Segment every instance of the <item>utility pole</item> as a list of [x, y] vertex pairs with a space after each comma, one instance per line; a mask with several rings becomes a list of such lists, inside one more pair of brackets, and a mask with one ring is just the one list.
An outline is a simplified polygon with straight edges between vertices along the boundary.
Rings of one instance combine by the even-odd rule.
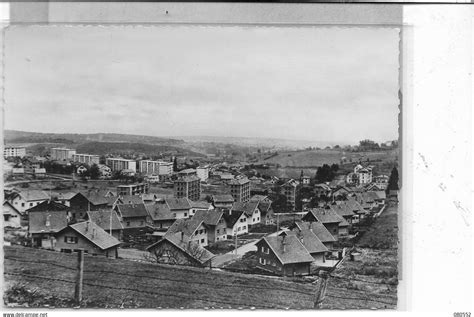
[[327, 284], [327, 280], [329, 276], [328, 272], [322, 270], [319, 274], [319, 281], [314, 304], [314, 308], [317, 309], [321, 309], [321, 305], [324, 299], [326, 291]]
[[237, 256], [238, 241], [238, 236], [236, 232], [235, 237], [235, 255]]
[[84, 261], [84, 251], [85, 250], [81, 249], [78, 252], [77, 273], [77, 278], [75, 288], [75, 300], [77, 305], [81, 305], [80, 304], [82, 300], [82, 291], [83, 281]]
[[278, 232], [280, 227], [279, 226], [279, 213], [277, 213], [277, 232]]

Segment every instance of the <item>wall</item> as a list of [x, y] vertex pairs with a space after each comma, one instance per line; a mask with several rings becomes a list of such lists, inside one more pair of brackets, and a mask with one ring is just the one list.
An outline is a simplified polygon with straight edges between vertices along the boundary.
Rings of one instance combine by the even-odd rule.
[[[56, 240], [54, 250], [59, 251], [63, 249], [69, 250], [84, 249], [88, 254], [93, 255], [115, 256], [115, 247], [111, 250], [106, 251], [99, 248], [72, 229], [69, 228], [62, 231], [56, 235]], [[66, 243], [63, 238], [68, 237], [78, 237], [78, 243]]]

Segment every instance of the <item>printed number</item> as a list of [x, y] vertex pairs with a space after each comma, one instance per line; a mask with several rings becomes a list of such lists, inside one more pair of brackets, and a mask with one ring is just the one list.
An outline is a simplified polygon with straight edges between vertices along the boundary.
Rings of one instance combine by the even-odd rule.
[[453, 315], [453, 317], [471, 317], [471, 312], [454, 312]]

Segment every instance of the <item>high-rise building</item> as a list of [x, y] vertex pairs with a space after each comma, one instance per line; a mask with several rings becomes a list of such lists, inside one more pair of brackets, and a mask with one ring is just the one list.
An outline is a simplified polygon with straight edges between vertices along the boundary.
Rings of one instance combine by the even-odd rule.
[[94, 164], [96, 164], [98, 165], [100, 161], [100, 159], [99, 155], [83, 154], [73, 154], [72, 157], [73, 162], [76, 162], [86, 164], [90, 166]]
[[200, 178], [195, 175], [185, 175], [183, 176], [179, 176], [177, 180], [174, 181], [174, 198], [182, 198], [184, 197], [194, 201], [196, 201], [200, 199], [201, 190], [200, 185]]
[[250, 198], [250, 182], [248, 178], [246, 177], [241, 177], [232, 180], [228, 183], [230, 187], [230, 192], [233, 197], [235, 202], [247, 202]]
[[139, 161], [139, 172], [146, 175], [171, 175], [173, 170], [173, 163], [171, 162], [158, 161], [146, 160], [143, 160]]
[[294, 210], [296, 205], [296, 198], [298, 190], [298, 182], [293, 179], [290, 179], [290, 180], [283, 184], [282, 187], [283, 191], [281, 192], [285, 195], [287, 202], [287, 206], [292, 209]]
[[207, 166], [201, 166], [196, 168], [197, 175], [201, 180], [202, 182], [206, 182], [208, 180], [209, 176], [209, 167]]
[[61, 148], [51, 148], [51, 159], [54, 160], [64, 161], [72, 159], [74, 154], [76, 154], [76, 150], [75, 149]]
[[136, 172], [136, 161], [134, 160], [119, 158], [107, 158], [106, 161], [106, 165], [110, 167], [112, 171], [116, 171], [129, 170]]
[[26, 156], [26, 149], [25, 147], [7, 146], [4, 149], [4, 157], [22, 157]]

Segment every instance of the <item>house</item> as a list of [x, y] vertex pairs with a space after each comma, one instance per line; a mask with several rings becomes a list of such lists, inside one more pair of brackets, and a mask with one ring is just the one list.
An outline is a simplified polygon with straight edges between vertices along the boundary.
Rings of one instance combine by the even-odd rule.
[[12, 168], [12, 176], [24, 176], [25, 172], [24, 168]]
[[259, 207], [258, 209], [259, 202], [257, 201], [254, 201], [250, 202], [242, 203], [244, 202], [238, 202], [234, 203], [233, 208], [232, 206], [231, 212], [238, 211], [243, 211], [247, 218], [247, 225], [250, 226], [261, 223], [261, 215]]
[[190, 205], [191, 205], [190, 214], [192, 216], [198, 211], [208, 211], [214, 209], [214, 208], [211, 203], [209, 203], [206, 201], [189, 201]]
[[311, 181], [311, 178], [308, 176], [303, 176], [302, 175], [301, 180], [302, 185], [309, 185]]
[[357, 185], [358, 183], [359, 178], [357, 174], [353, 172], [350, 172], [346, 177], [346, 183], [350, 185]]
[[314, 260], [311, 255], [297, 236], [294, 235], [284, 236], [268, 236], [263, 238], [256, 243], [257, 249], [257, 256], [259, 260], [257, 267], [264, 270], [269, 271], [282, 276], [289, 276], [306, 275], [310, 274], [310, 265]]
[[165, 201], [171, 211], [176, 219], [188, 218], [190, 217], [191, 207], [191, 202], [188, 198], [184, 197], [180, 198], [169, 198], [165, 199]]
[[309, 230], [313, 232], [324, 245], [329, 250], [333, 249], [334, 244], [337, 240], [326, 228], [322, 223], [318, 222], [309, 222], [297, 221], [294, 225], [289, 228], [293, 231], [298, 231]]
[[260, 211], [261, 224], [270, 225], [274, 223], [274, 212], [272, 206], [272, 201], [266, 196], [259, 195], [255, 195], [251, 197], [250, 201], [257, 201], [258, 203], [258, 208]]
[[360, 219], [364, 218], [368, 211], [364, 209], [364, 207], [353, 197], [349, 197], [347, 201], [343, 201], [343, 204], [347, 205], [347, 208], [353, 212], [356, 216], [353, 219], [352, 223], [357, 223]]
[[142, 194], [141, 197], [143, 201], [143, 203], [148, 204], [154, 204], [158, 197], [156, 194]]
[[386, 189], [388, 186], [389, 176], [385, 175], [380, 175], [375, 177], [374, 176], [374, 181], [376, 185], [377, 185], [380, 190], [386, 190]]
[[216, 256], [198, 244], [195, 243], [188, 237], [181, 232], [178, 232], [173, 234], [167, 235], [159, 241], [151, 245], [146, 249], [150, 254], [150, 258], [155, 262], [164, 264], [179, 265], [202, 267], [211, 266], [211, 261]]
[[56, 239], [55, 234], [68, 226], [68, 216], [67, 211], [38, 211], [28, 214], [28, 231], [32, 241], [32, 246], [35, 247], [45, 248], [54, 250], [56, 246]]
[[203, 247], [208, 246], [208, 232], [207, 228], [204, 223], [203, 219], [196, 217], [198, 218], [184, 219], [177, 219], [170, 228], [166, 231], [165, 237], [170, 235], [174, 235], [176, 233], [183, 233], [192, 242]]
[[34, 168], [33, 173], [35, 178], [37, 179], [41, 179], [46, 177], [46, 169], [44, 168]]
[[146, 227], [148, 221], [149, 215], [145, 206], [142, 202], [141, 204], [117, 204], [114, 209], [118, 216], [122, 224], [124, 229], [137, 228], [141, 228]]
[[142, 197], [137, 195], [121, 195], [118, 200], [117, 203], [118, 204], [142, 204], [144, 203]]
[[74, 222], [83, 221], [88, 219], [87, 211], [83, 209], [73, 209], [63, 204], [56, 201], [48, 201], [43, 202], [40, 204], [27, 210], [27, 214], [38, 212], [59, 211], [67, 212], [66, 213], [68, 217], [68, 222]]
[[326, 261], [325, 257], [328, 252], [329, 254], [329, 249], [324, 245], [314, 232], [309, 229], [305, 229], [298, 231], [285, 231], [279, 235], [295, 236], [299, 239], [306, 249], [314, 259], [313, 264], [318, 265], [322, 265]]
[[105, 231], [99, 226], [93, 222], [89, 221], [85, 221], [74, 224], [68, 226], [56, 233], [56, 243], [54, 249], [58, 251], [69, 253], [82, 249], [87, 254], [118, 258], [118, 246], [120, 245], [120, 241]]
[[337, 239], [339, 234], [339, 224], [344, 220], [338, 214], [328, 207], [322, 208], [314, 208], [310, 210], [307, 214], [302, 217], [302, 221], [314, 222], [318, 222], [322, 223], [331, 234]]
[[70, 197], [69, 202], [71, 209], [82, 210], [88, 211], [93, 210], [106, 209], [109, 203], [108, 199], [102, 195], [96, 192], [79, 192], [71, 198]]
[[118, 240], [121, 240], [124, 227], [120, 221], [116, 212], [111, 209], [103, 209], [105, 210], [89, 211], [87, 212], [89, 220], [99, 226], [109, 234]]
[[26, 210], [39, 204], [42, 202], [50, 199], [50, 195], [43, 191], [37, 190], [29, 190], [27, 191], [14, 192], [9, 195], [8, 200], [17, 210], [23, 214]]
[[169, 228], [175, 222], [176, 218], [176, 214], [172, 213], [168, 205], [163, 201], [158, 201], [153, 204], [146, 205], [147, 210], [149, 214], [154, 227], [158, 230], [164, 230]]
[[228, 238], [231, 238], [232, 236], [241, 235], [248, 233], [247, 217], [243, 211], [236, 211], [232, 212], [228, 210], [224, 212], [224, 218], [226, 222], [227, 228], [226, 230]]
[[4, 201], [3, 205], [3, 209], [4, 227], [20, 228], [24, 222], [22, 213], [19, 212], [10, 202], [6, 201]]
[[108, 179], [112, 177], [112, 171], [110, 167], [106, 165], [102, 164], [98, 164], [99, 173], [100, 175], [100, 179]]
[[228, 182], [228, 185], [230, 189], [230, 192], [235, 202], [247, 202], [250, 198], [250, 182], [248, 178], [246, 177], [238, 177]]
[[82, 175], [82, 174], [87, 172], [88, 169], [84, 165], [80, 165], [76, 170], [76, 172], [78, 175]]
[[224, 216], [224, 211], [220, 210], [198, 210], [192, 219], [198, 220], [202, 220], [207, 230], [208, 238], [208, 244], [209, 244], [224, 240], [227, 240], [227, 225]]
[[70, 200], [78, 193], [72, 192], [67, 192], [63, 193], [56, 193], [58, 194], [54, 195], [54, 199], [62, 204], [68, 206], [69, 208], [70, 204]]
[[329, 197], [331, 193], [331, 188], [327, 185], [323, 183], [319, 183], [321, 184], [315, 184], [313, 189], [316, 196], [318, 197], [325, 196], [325, 197]]
[[229, 194], [224, 194], [226, 195], [213, 195], [212, 197], [212, 201], [215, 208], [228, 208], [228, 209], [232, 208], [234, 201], [234, 200], [233, 196]]
[[348, 224], [352, 224], [354, 218], [357, 218], [357, 216], [352, 209], [349, 204], [344, 201], [343, 202], [337, 205], [330, 205], [330, 208], [345, 220]]
[[346, 198], [352, 194], [352, 190], [345, 186], [339, 186], [333, 191], [332, 195], [335, 200], [345, 199]]
[[[147, 183], [137, 183], [135, 184], [121, 185], [117, 186], [117, 195], [119, 196], [132, 195], [136, 195], [147, 194], [149, 189], [149, 184]], [[124, 172], [123, 170], [122, 173]]]
[[382, 190], [376, 190], [378, 191], [373, 191], [374, 195], [375, 194], [374, 198], [378, 205], [380, 206], [385, 204], [386, 196], [386, 192]]

